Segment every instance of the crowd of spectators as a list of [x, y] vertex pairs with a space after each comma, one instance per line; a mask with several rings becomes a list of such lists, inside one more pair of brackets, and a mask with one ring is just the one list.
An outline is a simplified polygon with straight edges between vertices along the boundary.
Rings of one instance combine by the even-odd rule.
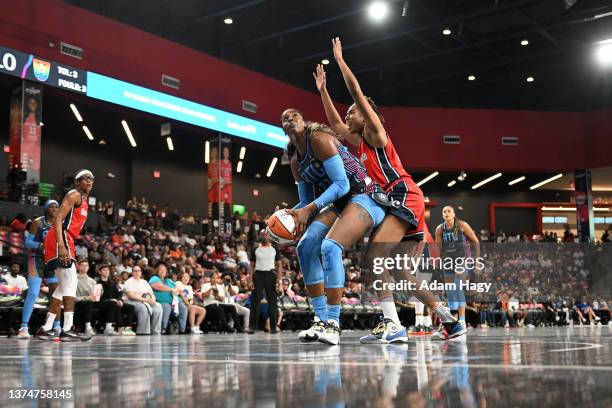
[[[254, 252], [259, 245], [266, 217], [256, 213], [232, 216], [231, 231], [220, 233], [217, 226], [196, 214], [181, 214], [176, 210], [148, 203], [147, 199], [134, 197], [120, 208], [111, 202], [96, 204], [97, 222], [86, 229], [76, 241], [75, 250], [78, 259], [79, 285], [75, 322], [82, 330], [110, 335], [121, 334], [130, 335], [135, 322], [137, 334], [178, 333], [190, 332], [196, 334], [208, 329], [229, 332], [244, 332], [249, 326], [253, 289]], [[532, 324], [528, 308], [555, 313], [554, 322], [574, 320], [580, 323], [603, 316], [606, 322], [607, 303], [593, 292], [593, 275], [586, 265], [585, 252], [579, 248], [571, 249], [555, 244], [554, 235], [546, 233], [541, 240], [552, 244], [534, 246], [524, 240], [506, 239], [503, 252], [498, 245], [488, 250], [484, 244], [485, 268], [472, 278], [476, 281], [494, 283], [488, 295], [467, 292], [471, 312], [478, 316], [476, 325], [511, 325]], [[279, 307], [285, 310], [307, 305], [305, 288], [294, 246], [278, 247], [276, 292]], [[345, 254], [346, 284], [343, 300], [343, 311], [367, 304], [370, 310], [379, 310], [374, 292], [365, 291], [360, 266], [361, 246], [357, 245]], [[265, 293], [262, 300], [264, 309], [257, 321], [250, 324], [273, 331], [282, 326], [283, 315], [266, 309], [269, 294]], [[21, 214], [9, 223], [7, 217], [0, 217], [0, 231], [10, 228], [11, 234], [22, 234], [28, 224], [27, 218]], [[4, 245], [9, 253], [24, 256], [18, 245]], [[482, 230], [480, 236], [490, 242], [492, 237]], [[540, 319], [537, 324], [551, 322]], [[590, 307], [578, 307], [583, 303]]]

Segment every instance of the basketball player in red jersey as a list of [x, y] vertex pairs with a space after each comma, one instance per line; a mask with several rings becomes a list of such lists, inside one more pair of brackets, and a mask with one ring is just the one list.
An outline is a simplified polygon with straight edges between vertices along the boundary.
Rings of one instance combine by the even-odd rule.
[[[68, 192], [64, 198], [58, 211], [54, 222], [45, 239], [45, 267], [50, 270], [54, 270], [59, 282], [52, 296], [47, 315], [45, 325], [39, 329], [36, 338], [44, 340], [58, 340], [66, 342], [83, 341], [91, 339], [91, 336], [72, 331], [77, 283], [76, 266], [76, 258], [74, 246], [74, 240], [81, 232], [88, 216], [88, 196], [93, 186], [94, 176], [90, 170], [79, 170], [75, 177], [75, 189]], [[62, 301], [64, 306], [64, 319], [63, 328], [59, 336], [52, 330], [53, 322], [60, 312]]]
[[[356, 78], [344, 60], [340, 39], [335, 37], [332, 41], [334, 55], [354, 103], [349, 109], [344, 122], [335, 108], [326, 87], [326, 76], [322, 65], [318, 65], [315, 77], [317, 88], [320, 92], [328, 121], [334, 131], [352, 144], [358, 147], [358, 155], [365, 166], [369, 176], [377, 183], [383, 187], [394, 204], [380, 226], [375, 230], [370, 238], [370, 243], [383, 242], [399, 242], [403, 240], [409, 240], [420, 242], [412, 256], [420, 256], [426, 242], [434, 242], [425, 224], [425, 209], [423, 193], [405, 170], [389, 136], [383, 126], [384, 120], [375, 103], [364, 95]], [[384, 314], [383, 324], [376, 328], [372, 334], [361, 339], [362, 342], [379, 342], [386, 343], [407, 341], [406, 329], [401, 326], [391, 292], [387, 291], [381, 294], [380, 299]], [[432, 294], [422, 291], [418, 291], [425, 302], [441, 319], [445, 323], [449, 338], [465, 335], [465, 327], [458, 323], [441, 303], [436, 302]]]

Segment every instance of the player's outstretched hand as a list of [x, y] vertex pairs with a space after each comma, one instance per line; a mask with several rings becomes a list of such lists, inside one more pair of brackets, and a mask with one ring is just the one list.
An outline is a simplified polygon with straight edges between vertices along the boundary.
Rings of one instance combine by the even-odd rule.
[[336, 60], [336, 61], [340, 61], [343, 59], [341, 42], [339, 37], [336, 37], [332, 39], [333, 53]]
[[318, 64], [316, 68], [316, 70], [313, 74], [313, 75], [317, 89], [320, 93], [324, 91], [326, 88], [326, 73], [322, 64]]

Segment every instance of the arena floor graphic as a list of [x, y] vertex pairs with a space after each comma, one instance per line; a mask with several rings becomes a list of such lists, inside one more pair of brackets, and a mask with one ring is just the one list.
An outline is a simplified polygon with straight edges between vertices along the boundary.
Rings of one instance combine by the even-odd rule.
[[566, 406], [612, 406], [612, 326], [586, 326], [568, 328], [503, 329], [472, 329], [465, 341], [432, 341], [423, 337], [412, 338], [406, 345], [361, 345], [357, 340], [364, 332], [344, 332], [339, 346], [299, 343], [297, 333], [261, 334], [112, 337], [97, 336], [88, 343], [54, 343], [13, 338], [0, 338], [3, 365], [0, 374], [0, 406], [129, 406], [278, 407], [327, 406], [341, 407], [392, 406], [442, 406], [487, 407]]

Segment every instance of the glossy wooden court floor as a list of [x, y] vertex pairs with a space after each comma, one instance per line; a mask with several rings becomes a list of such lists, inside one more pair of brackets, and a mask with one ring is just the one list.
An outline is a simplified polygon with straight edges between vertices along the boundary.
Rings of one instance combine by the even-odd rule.
[[[1, 337], [0, 406], [115, 407], [196, 406], [205, 407], [380, 407], [403, 406], [426, 407], [607, 407], [612, 406], [612, 328], [605, 326], [589, 327], [518, 329], [483, 329], [470, 331], [466, 341], [443, 342], [417, 338], [406, 345], [359, 345], [358, 338], [364, 332], [344, 332], [339, 346], [299, 343], [295, 333], [261, 334], [112, 337], [97, 336], [91, 342], [62, 344]], [[56, 390], [54, 397], [64, 390], [64, 399], [20, 398], [16, 390]]]

